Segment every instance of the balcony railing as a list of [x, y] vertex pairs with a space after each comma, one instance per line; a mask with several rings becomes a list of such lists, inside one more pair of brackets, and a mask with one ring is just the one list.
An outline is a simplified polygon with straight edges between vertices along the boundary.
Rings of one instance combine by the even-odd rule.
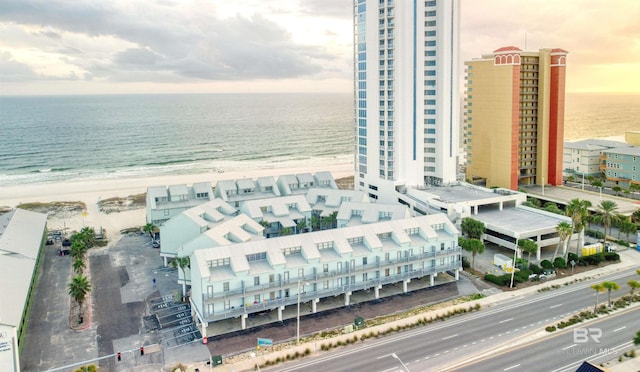
[[[358, 282], [327, 289], [321, 289], [314, 291], [300, 292], [300, 302], [303, 303], [315, 299], [319, 299], [336, 296], [349, 292], [368, 289], [380, 285], [385, 285], [402, 281], [409, 279], [419, 278], [440, 272], [444, 272], [459, 269], [461, 268], [461, 261], [448, 265], [438, 265], [438, 266], [419, 269], [390, 276], [382, 276], [377, 278], [373, 278], [364, 282]], [[260, 303], [243, 304], [238, 307], [234, 306], [229, 309], [211, 314], [205, 314], [206, 320], [210, 322], [237, 317], [243, 314], [250, 314], [274, 310], [282, 306], [296, 305], [298, 301], [297, 292], [288, 297], [264, 300]], [[205, 304], [213, 302], [208, 299]], [[316, 283], [317, 287], [323, 283]], [[218, 304], [222, 301], [214, 301]]]

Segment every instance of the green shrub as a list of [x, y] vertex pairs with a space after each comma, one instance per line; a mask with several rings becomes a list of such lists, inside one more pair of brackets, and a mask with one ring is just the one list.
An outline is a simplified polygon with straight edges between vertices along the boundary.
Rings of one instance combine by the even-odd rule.
[[513, 279], [519, 283], [525, 282], [529, 280], [529, 276], [533, 273], [532, 272], [531, 270], [521, 270], [517, 272], [516, 272]]
[[604, 254], [605, 261], [618, 261], [620, 260], [620, 256], [617, 253], [613, 252], [608, 252]]
[[553, 267], [553, 265], [550, 261], [545, 259], [540, 262], [541, 267], [545, 269], [549, 269]]
[[554, 260], [553, 265], [553, 267], [560, 269], [565, 269], [566, 267], [566, 262], [563, 258], [559, 257], [558, 257]]
[[497, 285], [502, 286], [506, 285], [507, 282], [504, 281], [503, 276], [498, 276], [491, 274], [486, 274], [484, 278], [486, 281], [493, 283]]
[[575, 253], [570, 252], [569, 254], [568, 252], [568, 262], [571, 262], [572, 260], [577, 263], [578, 263], [580, 259], [579, 258]]
[[616, 240], [616, 242], [618, 245], [622, 245], [623, 246], [628, 247], [630, 246], [628, 242], [621, 240]]
[[467, 269], [471, 267], [471, 266], [467, 258], [463, 256], [462, 259], [462, 265], [463, 269]]
[[533, 273], [538, 275], [542, 273], [543, 272], [542, 268], [534, 264], [530, 264], [529, 266], [529, 270]]
[[548, 326], [544, 329], [548, 332], [552, 332], [556, 331], [556, 327], [554, 326]]

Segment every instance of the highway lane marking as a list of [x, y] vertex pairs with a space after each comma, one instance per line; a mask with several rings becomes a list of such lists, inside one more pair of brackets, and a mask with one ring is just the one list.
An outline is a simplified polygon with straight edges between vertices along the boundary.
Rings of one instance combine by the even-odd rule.
[[548, 307], [551, 309], [559, 307], [563, 305], [564, 304], [558, 304]]
[[613, 330], [613, 332], [617, 332], [626, 328], [626, 326], [623, 326], [617, 329]]
[[566, 347], [561, 350], [564, 350], [562, 351], [567, 350], [573, 347], [577, 346], [577, 344], [573, 344], [571, 345]]
[[505, 371], [515, 368], [519, 367], [522, 364], [516, 364], [518, 365], [514, 365], [510, 367], [505, 368], [503, 371]]
[[459, 336], [457, 335], [459, 334], [456, 334], [442, 338], [442, 340], [445, 340]]
[[502, 333], [501, 333], [497, 335], [497, 337], [501, 337], [502, 335]]
[[498, 322], [501, 324], [512, 320], [515, 318], [510, 318], [508, 319], [506, 319]]
[[465, 344], [462, 346], [463, 348], [468, 346], [468, 344]]

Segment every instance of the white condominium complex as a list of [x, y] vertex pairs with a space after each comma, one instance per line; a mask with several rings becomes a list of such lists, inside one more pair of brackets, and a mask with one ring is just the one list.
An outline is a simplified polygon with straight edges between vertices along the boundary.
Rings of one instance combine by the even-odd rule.
[[459, 0], [412, 1], [388, 0], [354, 0], [354, 84], [356, 148], [355, 157], [356, 188], [367, 192], [370, 198], [388, 202], [397, 202], [396, 191], [401, 191], [407, 187], [421, 187], [425, 185], [445, 185], [456, 181], [456, 169], [459, 144], [459, 89], [458, 85], [459, 7]]

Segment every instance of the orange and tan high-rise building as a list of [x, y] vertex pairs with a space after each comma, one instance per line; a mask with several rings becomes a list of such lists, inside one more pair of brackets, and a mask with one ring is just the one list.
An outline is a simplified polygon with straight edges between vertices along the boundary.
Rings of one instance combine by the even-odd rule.
[[466, 176], [468, 180], [486, 180], [486, 187], [502, 187], [516, 190], [521, 185], [562, 184], [565, 89], [565, 75], [567, 51], [560, 49], [542, 49], [537, 52], [527, 52], [513, 46], [498, 49], [480, 58], [465, 62], [466, 81], [465, 118], [464, 131], [467, 155]]

